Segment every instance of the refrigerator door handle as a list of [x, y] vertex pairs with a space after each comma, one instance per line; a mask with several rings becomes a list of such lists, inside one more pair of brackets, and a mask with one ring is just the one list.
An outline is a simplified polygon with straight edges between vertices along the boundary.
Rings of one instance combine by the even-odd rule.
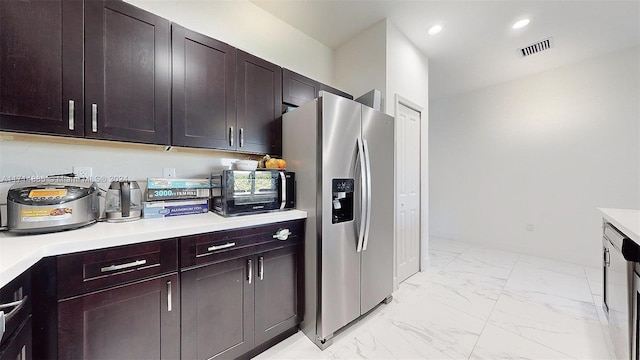
[[363, 251], [366, 251], [368, 243], [371, 218], [371, 202], [372, 198], [371, 187], [371, 170], [370, 155], [369, 151], [368, 142], [366, 139], [363, 139], [363, 144], [365, 163], [366, 174], [365, 178], [366, 180], [366, 219], [365, 226]]
[[361, 177], [360, 181], [361, 185], [361, 205], [360, 228], [358, 232], [358, 237], [357, 252], [361, 252], [363, 248], [363, 244], [365, 239], [365, 232], [366, 226], [365, 222], [366, 212], [366, 206], [365, 202], [366, 196], [366, 184], [365, 169], [366, 165], [365, 160], [364, 148], [361, 137], [357, 137], [357, 148], [358, 146], [357, 156], [359, 160], [360, 166], [360, 173]]

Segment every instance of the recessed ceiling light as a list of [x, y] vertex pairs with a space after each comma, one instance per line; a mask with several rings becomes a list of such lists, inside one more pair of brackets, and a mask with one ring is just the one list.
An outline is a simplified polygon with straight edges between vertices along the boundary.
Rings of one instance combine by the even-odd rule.
[[529, 19], [525, 18], [526, 19], [522, 19], [514, 23], [512, 26], [513, 29], [519, 29], [524, 27], [528, 25], [530, 21]]
[[433, 25], [428, 31], [429, 35], [433, 35], [437, 34], [442, 30], [442, 26], [440, 25]]

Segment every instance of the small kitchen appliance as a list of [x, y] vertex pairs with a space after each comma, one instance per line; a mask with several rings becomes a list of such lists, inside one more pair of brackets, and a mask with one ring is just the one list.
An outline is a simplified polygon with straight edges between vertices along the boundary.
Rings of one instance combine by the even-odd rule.
[[232, 170], [224, 170], [211, 176], [212, 197], [211, 206], [212, 211], [224, 216], [228, 216], [285, 210], [295, 207], [295, 173], [286, 171], [264, 169], [252, 171]]
[[142, 192], [139, 185], [136, 181], [115, 181], [111, 183], [106, 195], [105, 208], [106, 218], [108, 222], [120, 222], [137, 220], [141, 218], [143, 206], [142, 199]]
[[95, 223], [99, 216], [98, 185], [94, 182], [68, 182], [75, 179], [65, 179], [58, 182], [54, 181], [43, 183], [15, 183], [7, 192], [7, 227], [9, 231], [21, 233], [38, 233], [51, 232], [71, 229]]

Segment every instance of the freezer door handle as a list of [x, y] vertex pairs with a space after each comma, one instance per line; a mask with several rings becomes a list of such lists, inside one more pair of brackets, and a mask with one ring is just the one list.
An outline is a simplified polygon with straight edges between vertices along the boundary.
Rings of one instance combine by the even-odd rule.
[[371, 187], [371, 169], [370, 156], [368, 144], [367, 140], [363, 138], [363, 143], [365, 163], [366, 175], [365, 177], [366, 181], [366, 217], [365, 226], [363, 251], [366, 251], [368, 243], [371, 218], [371, 202], [372, 198]]
[[365, 174], [366, 168], [364, 148], [362, 140], [359, 136], [357, 139], [357, 156], [359, 160], [360, 165], [360, 169], [361, 197], [361, 209], [360, 224], [358, 233], [358, 237], [357, 252], [361, 252], [363, 248], [363, 245], [365, 237], [365, 232], [366, 226], [365, 222], [366, 216], [366, 206], [365, 201], [367, 192], [366, 191], [366, 176]]

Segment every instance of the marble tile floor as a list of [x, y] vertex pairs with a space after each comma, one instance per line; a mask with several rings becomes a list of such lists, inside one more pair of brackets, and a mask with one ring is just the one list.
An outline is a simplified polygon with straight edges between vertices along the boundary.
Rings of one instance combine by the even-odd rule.
[[322, 352], [300, 331], [257, 356], [256, 359], [614, 359], [613, 350], [606, 331], [606, 319], [602, 310], [602, 276], [599, 268], [593, 268], [445, 239], [430, 239], [431, 266], [429, 271], [417, 273], [402, 283], [394, 293], [393, 303], [379, 306], [362, 319], [337, 334], [332, 345]]

